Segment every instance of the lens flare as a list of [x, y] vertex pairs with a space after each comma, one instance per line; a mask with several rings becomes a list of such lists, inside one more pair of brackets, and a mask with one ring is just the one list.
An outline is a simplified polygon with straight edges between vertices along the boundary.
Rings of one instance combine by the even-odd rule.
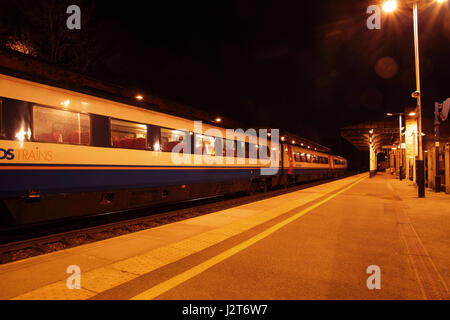
[[397, 1], [391, 0], [384, 2], [383, 7], [383, 11], [388, 12], [388, 13], [391, 12], [395, 11], [397, 7]]

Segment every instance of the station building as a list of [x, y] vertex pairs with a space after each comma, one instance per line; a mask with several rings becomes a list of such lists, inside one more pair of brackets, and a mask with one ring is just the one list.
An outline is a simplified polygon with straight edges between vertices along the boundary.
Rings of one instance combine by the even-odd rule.
[[[401, 173], [403, 179], [416, 182], [416, 169], [415, 160], [418, 159], [418, 141], [417, 116], [407, 116], [414, 110], [406, 109], [403, 114], [403, 124], [401, 130], [401, 141], [400, 138], [400, 126], [398, 121], [395, 117], [389, 118], [383, 121], [370, 121], [346, 127], [341, 129], [341, 136], [347, 140], [359, 150], [364, 151], [369, 153], [370, 168], [370, 175], [373, 176], [378, 171], [386, 171], [399, 177]], [[440, 190], [450, 194], [450, 121], [441, 122], [440, 127], [440, 132], [439, 143], [436, 143], [434, 132], [434, 121], [428, 118], [422, 117], [422, 137], [425, 172], [425, 186], [436, 191], [436, 175], [439, 175], [441, 184]], [[438, 145], [439, 151], [439, 159], [436, 159], [436, 145]], [[437, 161], [439, 161], [439, 172], [436, 172], [437, 165]]]

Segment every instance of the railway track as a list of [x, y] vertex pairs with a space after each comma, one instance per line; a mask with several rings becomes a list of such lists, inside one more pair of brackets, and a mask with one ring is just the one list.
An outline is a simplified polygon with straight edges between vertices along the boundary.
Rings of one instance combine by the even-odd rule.
[[157, 208], [144, 208], [85, 217], [43, 224], [15, 227], [0, 231], [0, 264], [3, 264], [69, 248], [126, 234], [139, 231], [198, 216], [273, 197], [329, 182], [353, 175], [355, 173], [348, 173], [345, 175], [337, 178], [315, 181], [280, 189], [273, 190], [263, 193], [241, 196], [243, 195], [222, 196], [186, 202], [176, 205]]

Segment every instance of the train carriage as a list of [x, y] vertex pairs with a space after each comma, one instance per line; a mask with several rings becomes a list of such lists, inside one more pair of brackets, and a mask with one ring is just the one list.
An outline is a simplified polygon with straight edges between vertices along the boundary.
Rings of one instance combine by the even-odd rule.
[[[261, 137], [252, 138], [245, 134], [237, 132], [233, 139], [226, 139], [226, 129], [206, 123], [199, 129], [193, 120], [124, 103], [8, 75], [0, 74], [0, 174], [2, 183], [0, 187], [0, 204], [2, 224], [21, 224], [103, 212], [107, 212], [251, 190], [264, 186], [274, 186], [288, 182], [329, 177], [347, 165], [334, 162], [343, 159], [281, 143], [279, 148], [273, 148], [269, 139]], [[269, 177], [261, 174], [261, 169], [270, 166], [268, 159], [277, 161], [277, 173]], [[264, 149], [265, 153], [251, 152]]]

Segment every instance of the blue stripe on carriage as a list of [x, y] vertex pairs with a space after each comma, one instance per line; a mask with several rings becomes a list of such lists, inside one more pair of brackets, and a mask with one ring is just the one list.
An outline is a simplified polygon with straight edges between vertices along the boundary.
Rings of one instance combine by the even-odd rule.
[[[86, 170], [81, 168], [76, 170], [64, 169], [55, 170], [35, 169], [21, 170], [14, 165], [6, 170], [0, 170], [0, 181], [5, 182], [0, 185], [0, 198], [21, 196], [31, 190], [40, 190], [41, 194], [100, 191], [107, 190], [175, 185], [220, 182], [220, 181], [243, 180], [260, 176], [260, 169], [240, 168], [236, 169], [212, 168], [179, 169], [175, 170], [167, 169], [140, 170], [115, 168], [110, 170], [106, 169], [97, 170], [93, 169]], [[294, 174], [326, 173], [329, 169], [294, 169]], [[63, 165], [72, 167], [75, 165]]]

